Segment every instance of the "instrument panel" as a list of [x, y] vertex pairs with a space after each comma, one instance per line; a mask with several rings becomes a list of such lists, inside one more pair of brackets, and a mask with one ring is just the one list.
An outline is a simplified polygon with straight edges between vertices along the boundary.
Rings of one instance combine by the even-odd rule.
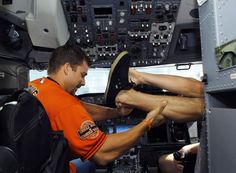
[[62, 0], [62, 4], [70, 33], [70, 43], [79, 45], [91, 59], [94, 67], [110, 67], [111, 63], [118, 53], [125, 50], [128, 51], [131, 58], [131, 66], [143, 66], [161, 64], [167, 60], [171, 42], [176, 23], [176, 20], [180, 4], [180, 0], [146, 0], [142, 1], [138, 0], [119, 0], [115, 1], [109, 0], [103, 0], [99, 1], [93, 0]]

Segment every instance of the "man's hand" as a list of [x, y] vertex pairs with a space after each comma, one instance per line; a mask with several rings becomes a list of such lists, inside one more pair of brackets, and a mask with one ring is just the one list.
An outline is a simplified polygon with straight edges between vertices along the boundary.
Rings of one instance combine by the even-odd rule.
[[199, 147], [199, 143], [193, 143], [195, 144], [190, 144], [182, 147], [178, 152], [181, 153], [181, 158], [184, 158], [186, 156], [184, 155], [191, 154], [197, 154], [198, 149]]
[[149, 112], [146, 117], [144, 121], [152, 123], [151, 124], [151, 128], [156, 127], [163, 123], [165, 121], [165, 117], [162, 115], [161, 114], [165, 107], [166, 107], [167, 103], [167, 101], [161, 101], [160, 104], [160, 106], [159, 106], [155, 109]]

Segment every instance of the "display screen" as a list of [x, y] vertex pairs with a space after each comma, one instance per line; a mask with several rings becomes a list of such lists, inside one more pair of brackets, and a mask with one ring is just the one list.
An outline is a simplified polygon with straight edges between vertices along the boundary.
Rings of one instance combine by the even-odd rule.
[[132, 125], [120, 125], [116, 126], [116, 129], [117, 133], [123, 132], [128, 130], [134, 126]]
[[128, 130], [134, 126], [135, 125], [129, 125], [125, 124], [123, 125], [117, 125], [114, 127], [108, 127], [108, 133], [110, 134], [115, 133], [119, 133], [124, 132]]
[[94, 14], [97, 15], [105, 15], [112, 14], [112, 8], [110, 7], [102, 7], [98, 8], [94, 8]]

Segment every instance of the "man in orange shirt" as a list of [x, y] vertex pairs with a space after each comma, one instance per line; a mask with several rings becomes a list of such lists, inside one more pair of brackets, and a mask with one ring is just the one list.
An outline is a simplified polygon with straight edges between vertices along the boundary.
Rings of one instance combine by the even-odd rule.
[[[163, 118], [160, 114], [166, 105], [167, 101], [162, 101], [153, 111], [149, 112], [144, 120], [132, 128], [125, 132], [114, 134], [105, 134], [99, 130], [94, 121], [109, 119], [117, 117], [121, 114], [121, 112], [111, 108], [90, 104], [81, 101], [73, 95], [77, 89], [85, 84], [85, 79], [90, 63], [90, 61], [81, 49], [66, 45], [57, 48], [53, 53], [49, 62], [48, 73], [48, 77], [35, 80], [29, 84], [34, 90], [33, 94], [41, 101], [48, 115], [53, 130], [62, 130], [69, 143], [69, 146], [73, 153], [77, 155], [84, 160], [92, 160], [101, 165], [105, 165], [117, 158], [130, 149], [147, 130], [158, 125]], [[118, 61], [123, 61], [121, 57]]]

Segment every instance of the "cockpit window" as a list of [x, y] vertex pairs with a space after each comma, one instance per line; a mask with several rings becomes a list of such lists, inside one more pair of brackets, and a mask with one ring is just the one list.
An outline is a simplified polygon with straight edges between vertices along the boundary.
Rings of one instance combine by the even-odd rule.
[[[88, 70], [88, 74], [86, 77], [86, 85], [80, 88], [76, 93], [76, 95], [78, 95], [90, 93], [104, 93], [106, 88], [107, 80], [108, 80], [109, 68], [91, 68]], [[193, 65], [192, 64], [190, 69], [188, 70], [177, 70], [175, 65], [174, 64], [158, 66], [140, 67], [136, 67], [135, 69], [139, 71], [150, 73], [159, 74], [165, 74], [176, 75], [195, 78], [195, 79], [200, 80], [203, 75], [202, 67], [202, 63], [197, 63]], [[47, 76], [47, 72], [45, 69], [44, 71], [30, 70], [30, 80], [33, 80], [38, 78]]]

